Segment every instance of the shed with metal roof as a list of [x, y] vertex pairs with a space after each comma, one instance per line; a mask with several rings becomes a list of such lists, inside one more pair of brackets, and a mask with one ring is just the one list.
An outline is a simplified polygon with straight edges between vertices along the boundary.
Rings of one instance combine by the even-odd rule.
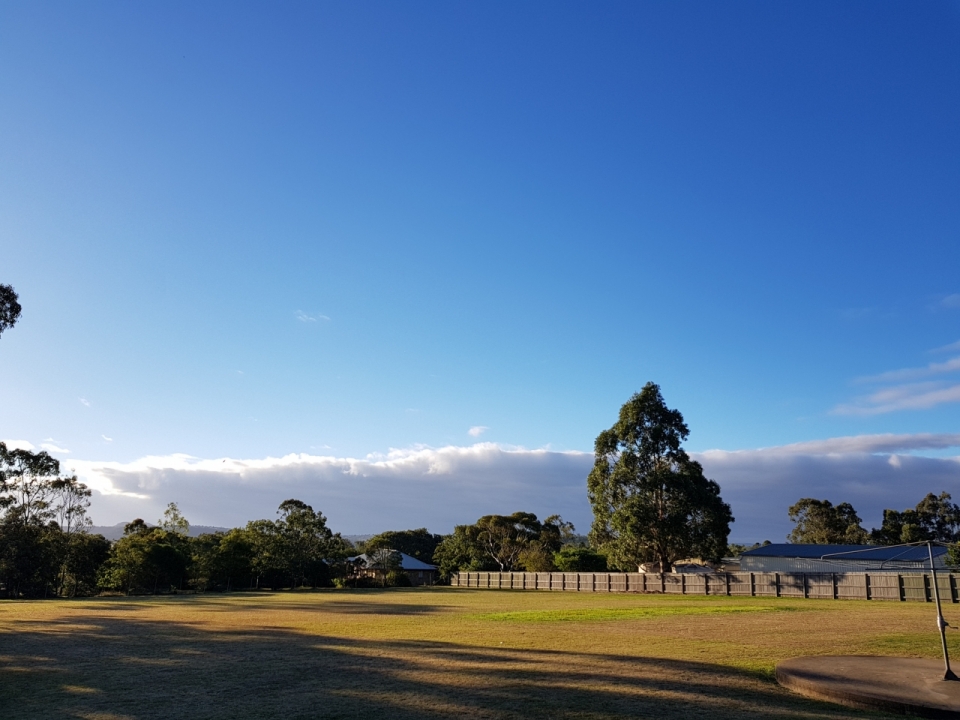
[[[740, 571], [749, 572], [814, 573], [827, 572], [921, 572], [931, 570], [927, 545], [915, 546], [823, 545], [782, 543], [763, 546], [744, 552], [740, 558]], [[933, 545], [934, 564], [938, 570], [946, 568], [947, 548]]]

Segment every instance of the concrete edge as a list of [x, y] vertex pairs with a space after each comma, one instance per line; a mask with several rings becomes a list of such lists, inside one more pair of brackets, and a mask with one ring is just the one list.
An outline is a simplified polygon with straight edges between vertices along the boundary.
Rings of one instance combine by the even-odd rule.
[[869, 694], [837, 690], [797, 676], [777, 665], [775, 669], [775, 676], [778, 684], [796, 693], [812, 699], [826, 701], [861, 710], [878, 710], [893, 714], [909, 715], [937, 720], [960, 720], [960, 712], [945, 710], [874, 696]]

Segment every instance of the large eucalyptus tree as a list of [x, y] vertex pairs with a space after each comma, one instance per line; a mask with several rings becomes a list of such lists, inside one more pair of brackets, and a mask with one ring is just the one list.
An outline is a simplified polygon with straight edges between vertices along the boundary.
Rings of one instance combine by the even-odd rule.
[[611, 428], [600, 433], [595, 442], [595, 464], [588, 478], [588, 493], [595, 517], [590, 534], [592, 543], [604, 551], [613, 565], [627, 570], [643, 563], [658, 562], [663, 572], [669, 571], [675, 561], [692, 556], [716, 561], [724, 554], [732, 518], [729, 505], [721, 500], [719, 484], [705, 477], [701, 465], [691, 459], [680, 445], [690, 433], [680, 411], [667, 408], [657, 384], [649, 383], [622, 406], [618, 420]]

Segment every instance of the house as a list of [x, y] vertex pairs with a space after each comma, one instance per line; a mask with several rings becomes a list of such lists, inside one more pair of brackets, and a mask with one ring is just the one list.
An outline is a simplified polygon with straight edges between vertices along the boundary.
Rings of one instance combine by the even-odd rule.
[[[437, 566], [425, 563], [411, 556], [401, 552], [396, 552], [400, 557], [400, 569], [405, 571], [413, 586], [430, 585], [436, 584], [438, 573]], [[379, 577], [374, 569], [367, 567], [367, 555], [364, 554], [348, 558], [348, 562], [353, 563], [355, 567], [355, 575], [361, 577]]]
[[[893, 547], [858, 545], [783, 544], [771, 544], [746, 551], [740, 556], [740, 570], [744, 572], [814, 573], [821, 572], [921, 572], [931, 570], [927, 546]], [[947, 548], [934, 545], [933, 549], [935, 568], [946, 570]]]

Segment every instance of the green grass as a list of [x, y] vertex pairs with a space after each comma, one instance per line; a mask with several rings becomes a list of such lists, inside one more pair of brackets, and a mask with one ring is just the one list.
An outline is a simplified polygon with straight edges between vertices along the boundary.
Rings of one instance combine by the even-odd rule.
[[544, 610], [505, 612], [470, 615], [464, 617], [471, 619], [522, 622], [567, 622], [624, 620], [657, 618], [671, 616], [687, 616], [698, 615], [796, 611], [801, 608], [794, 607], [769, 605], [717, 605], [713, 606], [693, 605], [677, 605], [668, 607], [598, 608], [571, 610]]
[[[786, 657], [815, 654], [882, 654], [936, 657], [940, 651], [932, 607], [925, 604], [435, 588], [431, 589], [353, 590], [0, 603], [0, 703], [4, 717], [133, 720], [152, 718], [375, 718], [409, 720], [424, 718], [545, 718], [597, 720], [632, 718], [732, 720], [742, 718], [862, 718], [868, 715], [796, 697], [771, 681], [774, 664]], [[960, 608], [946, 607], [947, 619], [957, 625]], [[959, 633], [951, 636], [951, 646], [960, 658]]]

